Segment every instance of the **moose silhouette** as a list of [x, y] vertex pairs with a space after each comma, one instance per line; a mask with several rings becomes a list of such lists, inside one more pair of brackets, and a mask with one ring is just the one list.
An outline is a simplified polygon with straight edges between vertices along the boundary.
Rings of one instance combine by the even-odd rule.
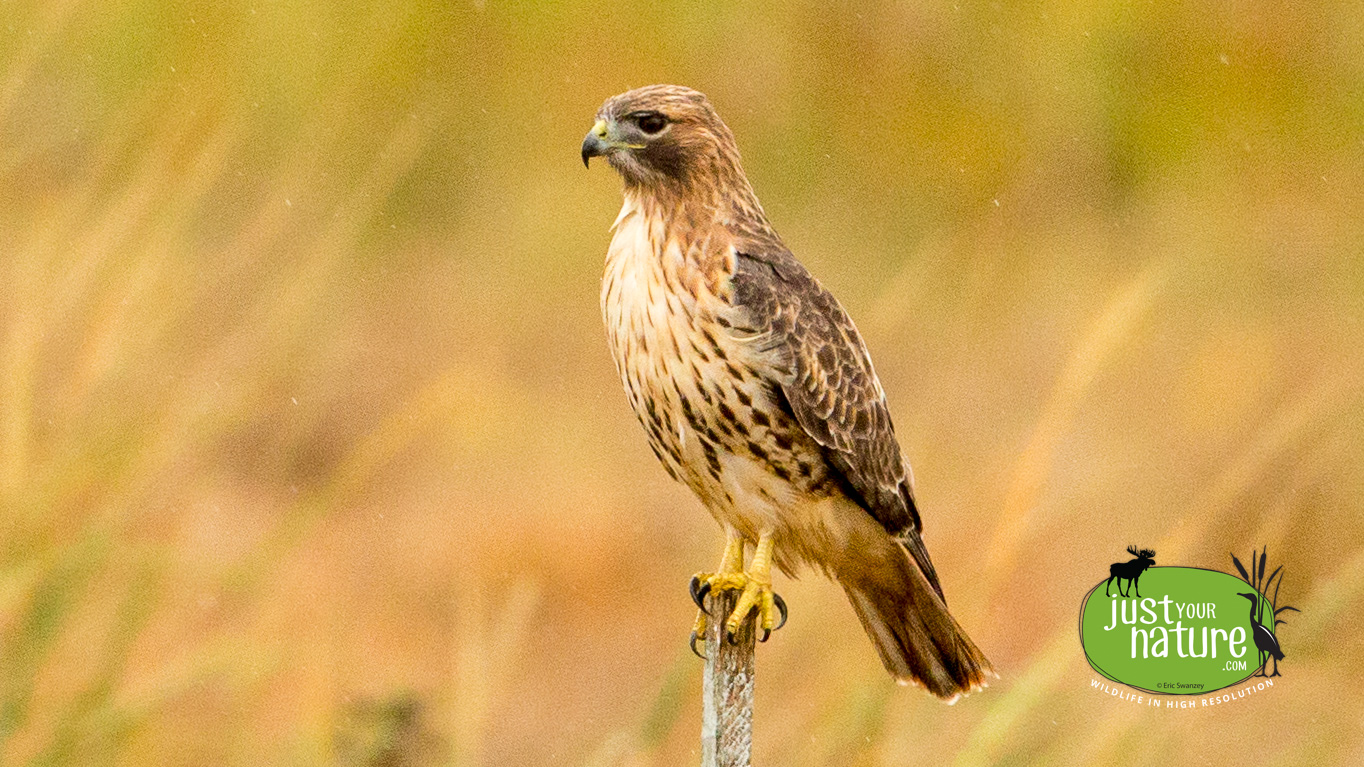
[[1110, 597], [1109, 586], [1116, 579], [1121, 596], [1128, 597], [1128, 593], [1123, 590], [1123, 581], [1127, 581], [1136, 593], [1136, 597], [1140, 598], [1138, 583], [1140, 577], [1147, 569], [1155, 564], [1155, 551], [1150, 549], [1138, 549], [1135, 545], [1127, 547], [1127, 552], [1137, 558], [1124, 562], [1115, 563], [1110, 566], [1110, 577], [1105, 583], [1105, 595]]

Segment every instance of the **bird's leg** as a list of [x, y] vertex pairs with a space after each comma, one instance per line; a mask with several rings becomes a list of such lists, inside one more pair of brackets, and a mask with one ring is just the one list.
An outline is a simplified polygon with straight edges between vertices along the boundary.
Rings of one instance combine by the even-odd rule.
[[705, 609], [704, 598], [710, 591], [728, 589], [733, 590], [742, 589], [745, 584], [743, 568], [744, 542], [742, 535], [735, 530], [728, 529], [725, 550], [717, 570], [713, 573], [697, 573], [692, 580], [693, 599], [698, 602], [698, 607]]
[[729, 589], [734, 590], [745, 588], [745, 577], [743, 571], [744, 539], [736, 530], [728, 529], [725, 549], [719, 566], [714, 573], [697, 573], [691, 580], [690, 589], [692, 598], [699, 608], [691, 635], [690, 642], [693, 652], [699, 656], [704, 657], [697, 649], [696, 644], [698, 640], [703, 641], [706, 633], [707, 617], [706, 596], [713, 591]]
[[733, 638], [750, 611], [756, 607], [758, 611], [758, 625], [764, 631], [760, 641], [765, 641], [772, 631], [784, 625], [787, 615], [785, 603], [772, 589], [771, 570], [774, 542], [770, 532], [760, 536], [749, 568], [746, 573], [746, 581], [738, 602], [726, 623], [726, 636]]

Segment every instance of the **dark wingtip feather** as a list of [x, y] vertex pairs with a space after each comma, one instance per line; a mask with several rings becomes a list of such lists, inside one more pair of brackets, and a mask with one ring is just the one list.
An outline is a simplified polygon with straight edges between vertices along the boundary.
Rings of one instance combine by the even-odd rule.
[[911, 529], [899, 537], [900, 544], [907, 550], [938, 596], [945, 603], [945, 596], [932, 561], [919, 533]]

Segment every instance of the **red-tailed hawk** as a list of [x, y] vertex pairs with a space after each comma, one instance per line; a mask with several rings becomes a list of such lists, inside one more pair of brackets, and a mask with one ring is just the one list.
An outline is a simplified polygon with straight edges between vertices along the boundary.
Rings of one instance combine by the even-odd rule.
[[[888, 670], [902, 683], [917, 683], [949, 700], [984, 685], [991, 666], [949, 613], [924, 542], [908, 469], [896, 440], [885, 397], [862, 338], [840, 305], [789, 252], [770, 225], [741, 167], [735, 140], [703, 94], [688, 88], [656, 84], [607, 99], [582, 145], [582, 159], [603, 155], [624, 179], [624, 202], [607, 255], [601, 298], [609, 341], [628, 398], [666, 472], [691, 488], [726, 531], [727, 545], [718, 571], [694, 579], [693, 595], [702, 607], [696, 633], [705, 629], [704, 591], [742, 589], [738, 606], [726, 621], [731, 634], [755, 608], [764, 640], [786, 608], [772, 591], [771, 564], [790, 574], [807, 564], [840, 582]], [[754, 553], [744, 569], [746, 546]]]

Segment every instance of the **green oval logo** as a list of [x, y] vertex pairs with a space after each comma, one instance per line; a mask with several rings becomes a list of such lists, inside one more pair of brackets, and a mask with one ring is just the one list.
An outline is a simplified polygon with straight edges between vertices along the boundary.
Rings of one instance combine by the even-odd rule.
[[1080, 620], [1081, 645], [1091, 666], [1106, 678], [1142, 690], [1163, 694], [1198, 695], [1225, 688], [1246, 680], [1260, 670], [1264, 662], [1265, 631], [1273, 634], [1274, 610], [1267, 600], [1244, 580], [1210, 569], [1147, 565], [1134, 573], [1140, 578], [1134, 582], [1121, 580], [1131, 576], [1115, 564], [1114, 577], [1098, 583], [1084, 599]]

